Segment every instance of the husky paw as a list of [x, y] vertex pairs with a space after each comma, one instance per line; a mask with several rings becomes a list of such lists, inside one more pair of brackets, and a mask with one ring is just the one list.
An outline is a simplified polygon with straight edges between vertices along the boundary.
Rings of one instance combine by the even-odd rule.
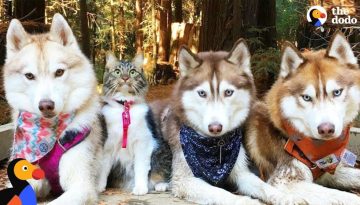
[[135, 195], [144, 195], [148, 193], [148, 187], [146, 186], [135, 186], [133, 190], [132, 189], [132, 194]]
[[158, 182], [155, 186], [155, 191], [162, 192], [164, 192], [168, 190], [169, 188], [169, 183], [161, 182], [159, 184]]

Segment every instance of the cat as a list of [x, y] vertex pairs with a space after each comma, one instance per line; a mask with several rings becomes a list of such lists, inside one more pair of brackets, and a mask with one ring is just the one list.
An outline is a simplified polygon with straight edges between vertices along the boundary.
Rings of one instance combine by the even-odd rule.
[[[143, 195], [152, 189], [159, 191], [166, 191], [169, 187], [168, 183], [171, 172], [171, 161], [172, 157], [170, 148], [164, 141], [157, 131], [152, 112], [144, 99], [148, 89], [148, 85], [142, 68], [143, 62], [143, 54], [137, 54], [132, 61], [120, 61], [111, 53], [107, 53], [106, 60], [106, 68], [104, 76], [103, 93], [104, 105], [102, 109], [102, 113], [104, 117], [107, 130], [107, 138], [104, 144], [102, 163], [102, 169], [99, 179], [99, 191], [104, 191], [107, 185], [111, 187], [117, 187], [128, 191], [132, 190], [132, 194], [137, 195]], [[124, 130], [127, 125], [126, 120], [130, 121], [127, 131]], [[130, 118], [122, 117], [127, 114]]]

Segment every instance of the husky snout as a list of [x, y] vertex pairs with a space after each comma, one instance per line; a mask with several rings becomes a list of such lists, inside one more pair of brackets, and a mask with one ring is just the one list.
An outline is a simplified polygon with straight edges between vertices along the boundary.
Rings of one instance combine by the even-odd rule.
[[222, 124], [221, 124], [218, 122], [214, 122], [210, 124], [209, 123], [208, 128], [209, 132], [213, 134], [220, 134], [222, 130]]
[[335, 132], [335, 125], [331, 123], [327, 122], [321, 124], [317, 127], [318, 131], [318, 132], [322, 137], [327, 138], [332, 136]]
[[38, 107], [42, 114], [46, 117], [51, 117], [55, 116], [54, 110], [55, 106], [55, 105], [54, 101], [53, 101], [49, 99], [44, 99], [39, 102], [39, 106]]

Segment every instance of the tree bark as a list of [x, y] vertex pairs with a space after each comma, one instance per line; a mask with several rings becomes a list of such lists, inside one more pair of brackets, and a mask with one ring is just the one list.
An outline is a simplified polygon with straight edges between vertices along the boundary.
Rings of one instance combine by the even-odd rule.
[[183, 10], [182, 7], [182, 0], [174, 0], [174, 8], [175, 6], [174, 15], [174, 21], [172, 22], [177, 22], [181, 23], [183, 21], [182, 10]]
[[116, 49], [114, 48], [116, 47], [115, 42], [115, 19], [114, 12], [115, 14], [114, 8], [114, 4], [113, 0], [110, 1], [111, 7], [111, 29], [110, 27], [111, 33], [111, 49], [113, 53], [114, 53]]
[[142, 0], [136, 0], [135, 4], [136, 18], [136, 26], [135, 24], [136, 30], [136, 43], [135, 41], [136, 49], [136, 53], [138, 53], [142, 52], [143, 48], [143, 34], [142, 27], [141, 22], [142, 24], [143, 13], [142, 8], [143, 10]]
[[87, 56], [90, 60], [91, 55], [90, 50], [90, 42], [88, 24], [87, 11], [87, 7], [86, 0], [81, 0], [79, 1], [80, 5], [80, 15], [81, 33], [82, 38], [81, 40], [82, 50], [86, 57]]
[[159, 35], [159, 53], [158, 60], [163, 61], [168, 61], [169, 59], [171, 30], [172, 15], [171, 12], [171, 0], [161, 0], [160, 20]]
[[258, 27], [263, 28], [268, 29], [262, 33], [261, 36], [262, 36], [265, 47], [276, 47], [276, 0], [259, 0], [258, 19]]
[[124, 55], [125, 41], [126, 36], [125, 31], [126, 28], [125, 27], [126, 20], [125, 19], [124, 4], [124, 0], [119, 0], [120, 7], [119, 8], [119, 15], [117, 18], [119, 19], [118, 23], [119, 21], [118, 27], [118, 31], [117, 35], [119, 40], [118, 42], [119, 58], [120, 60], [123, 59]]
[[15, 0], [15, 18], [19, 19], [22, 21], [30, 20], [42, 23], [46, 22], [45, 21], [45, 0]]

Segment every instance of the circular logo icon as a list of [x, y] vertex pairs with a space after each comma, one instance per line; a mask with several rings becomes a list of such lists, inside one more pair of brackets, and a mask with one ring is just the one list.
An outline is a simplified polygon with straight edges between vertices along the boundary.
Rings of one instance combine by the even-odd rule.
[[326, 22], [327, 18], [327, 13], [325, 9], [323, 7], [319, 6], [313, 6], [309, 8], [307, 12], [307, 18], [308, 22], [309, 22], [313, 25], [317, 27], [319, 27], [323, 25]]

